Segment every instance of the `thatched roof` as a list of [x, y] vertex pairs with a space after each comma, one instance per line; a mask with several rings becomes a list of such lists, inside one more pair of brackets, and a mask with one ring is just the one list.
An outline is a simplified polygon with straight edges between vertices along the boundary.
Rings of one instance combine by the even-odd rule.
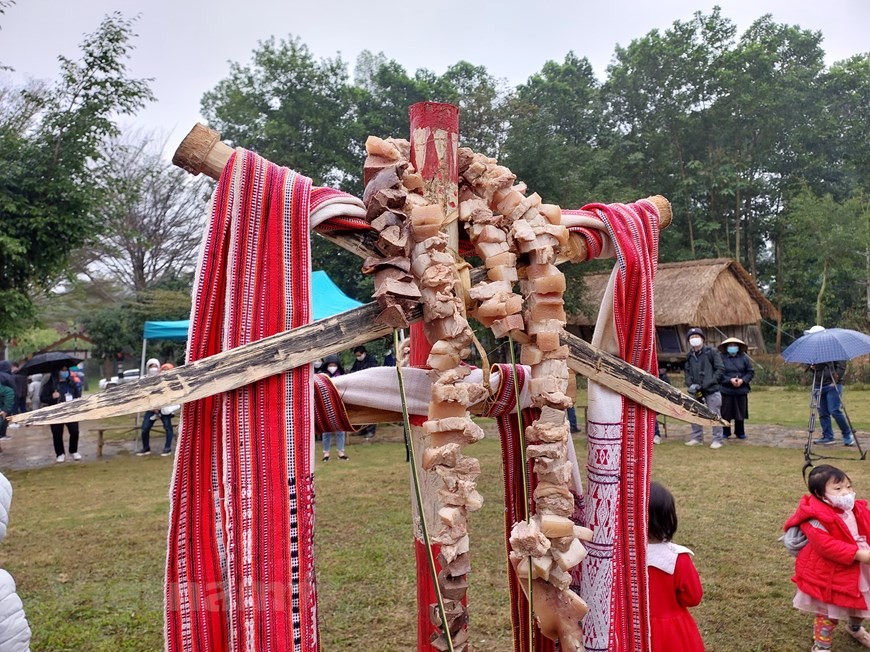
[[[751, 324], [759, 323], [762, 316], [776, 320], [778, 312], [774, 305], [765, 297], [747, 271], [734, 259], [707, 259], [701, 260], [659, 264], [655, 287], [655, 318], [657, 326], [687, 325], [705, 327]], [[595, 305], [600, 305], [610, 273], [586, 275], [587, 299]], [[569, 323], [579, 325], [594, 325], [595, 319], [578, 312], [569, 316]]]

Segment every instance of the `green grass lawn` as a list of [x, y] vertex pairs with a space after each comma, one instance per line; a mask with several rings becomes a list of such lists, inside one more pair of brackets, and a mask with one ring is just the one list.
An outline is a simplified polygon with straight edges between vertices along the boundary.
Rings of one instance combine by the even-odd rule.
[[[162, 648], [162, 588], [168, 503], [167, 496], [172, 458], [140, 458], [123, 454], [100, 462], [6, 473], [15, 488], [8, 536], [0, 548], [0, 565], [15, 576], [33, 631], [33, 649], [42, 651], [123, 650], [148, 652]], [[686, 447], [676, 440], [654, 448], [654, 478], [667, 484], [676, 496], [680, 520], [677, 542], [693, 548], [706, 596], [694, 613], [710, 651], [787, 651], [810, 648], [812, 619], [791, 609], [793, 562], [777, 539], [783, 521], [794, 508], [802, 491], [802, 450], [733, 445], [719, 451]], [[408, 472], [401, 443], [349, 446], [350, 462], [317, 463], [317, 564], [323, 650], [414, 650], [416, 609]], [[472, 555], [469, 597], [473, 649], [492, 652], [510, 650], [502, 522], [502, 482], [497, 441], [485, 440], [468, 451], [480, 457], [484, 470], [479, 483], [487, 502], [481, 511], [471, 515]], [[751, 394], [753, 421], [777, 423], [799, 427], [806, 424], [806, 393], [769, 390]], [[870, 497], [870, 465], [846, 460], [840, 464], [851, 476], [860, 497]], [[870, 423], [870, 412], [862, 392], [847, 393], [851, 417], [860, 430]], [[834, 647], [849, 649], [856, 647], [839, 631]], [[581, 438], [576, 444], [582, 460], [586, 447]]]

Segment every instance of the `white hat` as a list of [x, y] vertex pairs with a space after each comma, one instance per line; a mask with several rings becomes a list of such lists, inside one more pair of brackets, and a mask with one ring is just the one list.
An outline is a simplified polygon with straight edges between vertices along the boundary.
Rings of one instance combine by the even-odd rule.
[[804, 334], [807, 335], [823, 331], [825, 330], [825, 328], [819, 325], [814, 325], [809, 329], [804, 331]]

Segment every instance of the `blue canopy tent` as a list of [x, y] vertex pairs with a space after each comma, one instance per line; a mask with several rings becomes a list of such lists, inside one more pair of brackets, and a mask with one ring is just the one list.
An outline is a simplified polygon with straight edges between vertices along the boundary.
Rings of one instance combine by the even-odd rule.
[[[334, 283], [325, 271], [313, 271], [311, 279], [311, 290], [313, 314], [313, 320], [317, 321], [363, 305], [344, 294]], [[188, 339], [189, 320], [179, 320], [177, 321], [146, 321], [144, 325], [142, 353], [140, 368], [140, 377], [144, 376], [144, 369], [146, 358], [146, 349], [148, 340], [153, 339], [184, 341]]]

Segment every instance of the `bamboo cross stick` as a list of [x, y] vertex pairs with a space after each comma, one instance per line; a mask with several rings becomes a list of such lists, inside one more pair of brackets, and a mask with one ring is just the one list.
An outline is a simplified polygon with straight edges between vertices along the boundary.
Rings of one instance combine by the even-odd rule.
[[[109, 388], [86, 398], [12, 416], [12, 421], [26, 425], [40, 425], [111, 417], [159, 408], [166, 405], [187, 402], [234, 389], [311, 362], [316, 359], [388, 335], [392, 328], [374, 321], [381, 310], [375, 301], [358, 308], [163, 372], [156, 376]], [[596, 348], [570, 333], [565, 332], [562, 337], [570, 352], [569, 366], [575, 371], [660, 413], [693, 423], [707, 424], [720, 421], [708, 408], [670, 385], [618, 358]], [[394, 422], [400, 420], [401, 414], [347, 406], [352, 423]], [[422, 319], [422, 308], [418, 307], [408, 316], [415, 322]], [[483, 270], [475, 270], [475, 275], [483, 275]]]
[[[11, 421], [25, 425], [37, 425], [113, 417], [158, 408], [168, 404], [187, 402], [234, 389], [310, 362], [316, 359], [387, 335], [391, 329], [374, 321], [381, 309], [373, 302], [356, 309], [182, 366], [153, 377], [112, 388], [83, 399], [13, 416]], [[722, 422], [708, 408], [655, 377], [565, 332], [562, 337], [572, 354], [568, 364], [573, 370], [660, 413], [692, 423], [706, 424]], [[194, 174], [203, 173], [217, 179], [234, 150], [219, 140], [219, 133], [198, 124], [183, 141], [173, 158], [175, 164]], [[357, 255], [378, 255], [366, 234], [321, 234]], [[367, 423], [398, 420], [398, 414], [348, 406], [352, 423]], [[472, 283], [485, 277], [485, 269], [472, 270]], [[419, 306], [411, 315], [412, 322], [422, 320], [422, 310]]]

